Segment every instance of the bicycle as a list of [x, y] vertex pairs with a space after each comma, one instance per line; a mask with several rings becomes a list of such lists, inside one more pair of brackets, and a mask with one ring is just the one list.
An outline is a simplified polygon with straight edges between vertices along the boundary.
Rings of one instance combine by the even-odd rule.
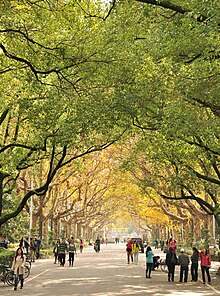
[[[9, 285], [10, 286], [14, 285], [14, 272], [12, 271], [11, 270], [9, 266], [8, 265], [0, 264], [0, 280]], [[29, 278], [30, 272], [30, 268], [27, 266], [25, 266], [24, 278], [25, 280], [28, 276]]]
[[[15, 276], [13, 271], [11, 271], [7, 273], [6, 278], [6, 283], [10, 286], [14, 285], [15, 280]], [[25, 266], [24, 280], [25, 279], [30, 275], [30, 268], [27, 266]]]
[[25, 266], [26, 265], [31, 269], [32, 264], [30, 259], [29, 259], [27, 254], [25, 252], [24, 254], [26, 258], [25, 262]]
[[8, 265], [2, 264], [0, 264], [0, 280], [4, 282], [4, 285], [6, 282], [9, 286], [8, 280], [12, 275], [13, 273]]

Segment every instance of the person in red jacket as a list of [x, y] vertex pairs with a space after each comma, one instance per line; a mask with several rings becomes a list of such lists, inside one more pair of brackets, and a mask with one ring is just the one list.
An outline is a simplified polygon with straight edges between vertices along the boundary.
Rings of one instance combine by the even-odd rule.
[[208, 279], [208, 283], [210, 284], [211, 283], [211, 279], [210, 275], [209, 270], [211, 266], [211, 264], [210, 255], [209, 255], [207, 250], [206, 249], [202, 249], [202, 250], [199, 255], [199, 256], [201, 260], [201, 266], [202, 276], [203, 284], [205, 284], [205, 271]]
[[133, 243], [131, 239], [129, 239], [126, 245], [127, 258], [128, 262], [127, 262], [129, 265], [130, 261], [130, 257], [131, 259], [132, 264], [133, 262], [133, 256], [132, 249]]

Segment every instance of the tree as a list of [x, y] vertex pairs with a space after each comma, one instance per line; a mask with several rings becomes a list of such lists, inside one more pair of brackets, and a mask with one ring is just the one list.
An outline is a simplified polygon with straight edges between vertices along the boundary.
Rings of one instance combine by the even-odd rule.
[[[219, 49], [219, 36], [218, 32], [219, 22], [217, 10], [219, 3], [214, 2], [208, 4], [201, 1], [137, 1], [146, 3], [138, 6], [144, 10], [137, 12], [138, 3], [133, 4], [136, 15], [136, 21], [135, 26], [142, 25], [136, 40], [140, 49], [139, 53], [142, 58], [139, 63], [139, 67], [133, 84], [124, 91], [124, 110], [133, 118], [133, 124], [141, 131], [140, 142], [144, 137], [148, 140], [139, 144], [143, 147], [146, 143], [145, 150], [152, 150], [149, 159], [155, 166], [159, 165], [163, 172], [165, 167], [173, 172], [166, 178], [169, 183], [169, 192], [161, 193], [162, 198], [166, 198], [178, 200], [194, 200], [210, 215], [214, 215], [219, 225], [219, 198], [217, 194], [219, 186], [219, 129], [220, 125], [219, 118]], [[158, 173], [154, 178], [164, 178]], [[145, 4], [154, 4], [154, 8]], [[172, 192], [172, 196], [168, 194]]]
[[[2, 98], [0, 123], [1, 127], [0, 171], [0, 225], [19, 214], [31, 195], [45, 195], [51, 182], [59, 169], [75, 159], [92, 152], [104, 149], [116, 141], [128, 127], [116, 124], [122, 120], [112, 105], [108, 82], [104, 84], [101, 70], [107, 74], [106, 64], [112, 67], [112, 56], [103, 57], [103, 48], [107, 45], [104, 37], [106, 33], [100, 22], [84, 18], [84, 12], [80, 7], [69, 2], [57, 1], [56, 4], [52, 1], [38, 3], [27, 1], [11, 1], [1, 3], [1, 27], [0, 31], [1, 67], [0, 73], [2, 78], [1, 90]], [[8, 212], [4, 207], [4, 195], [13, 191], [22, 171], [34, 166], [43, 161], [49, 162], [47, 174], [40, 186], [27, 192], [20, 203], [13, 210]], [[100, 33], [99, 38], [95, 37], [98, 31]]]

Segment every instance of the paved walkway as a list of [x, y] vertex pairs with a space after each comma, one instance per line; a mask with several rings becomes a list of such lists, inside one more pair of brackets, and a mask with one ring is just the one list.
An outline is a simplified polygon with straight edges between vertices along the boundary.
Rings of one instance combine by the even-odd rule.
[[[184, 283], [179, 283], [179, 270], [176, 271], [174, 284], [167, 281], [167, 274], [160, 270], [152, 272], [152, 279], [145, 279], [145, 254], [139, 254], [139, 265], [128, 265], [126, 259], [125, 244], [110, 244], [106, 246], [101, 244], [101, 252], [96, 254], [91, 246], [76, 258], [74, 267], [69, 267], [67, 263], [64, 268], [54, 264], [52, 260], [47, 259], [39, 260], [33, 264], [31, 275], [25, 282], [24, 289], [15, 291], [10, 287], [0, 284], [0, 295], [9, 296], [17, 294], [25, 296], [53, 296], [60, 295], [64, 296], [73, 295], [108, 296], [127, 295], [125, 296], [133, 295], [140, 296], [145, 295], [164, 296], [162, 295], [179, 296], [213, 296], [220, 295], [220, 290], [219, 292], [212, 287], [204, 284], [200, 281], [196, 283], [192, 282]], [[157, 250], [153, 251], [156, 255]]]

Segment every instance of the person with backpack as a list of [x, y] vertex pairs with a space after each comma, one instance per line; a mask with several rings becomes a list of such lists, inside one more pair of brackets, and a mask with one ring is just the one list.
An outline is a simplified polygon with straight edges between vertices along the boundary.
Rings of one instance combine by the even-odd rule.
[[175, 252], [173, 251], [175, 250], [171, 247], [169, 247], [169, 249], [166, 255], [166, 264], [168, 268], [168, 280], [170, 283], [170, 279], [173, 283], [174, 281], [175, 266], [177, 265], [178, 260]]
[[67, 244], [65, 238], [63, 238], [61, 243], [59, 245], [58, 252], [59, 256], [60, 266], [64, 267], [65, 263], [66, 253], [67, 248]]
[[153, 268], [153, 257], [154, 255], [150, 246], [148, 246], [146, 250], [146, 278], [151, 278], [151, 272]]
[[69, 266], [73, 266], [75, 255], [77, 256], [76, 249], [76, 247], [74, 243], [74, 240], [71, 239], [69, 243], [69, 249], [68, 247], [69, 255]]
[[197, 248], [195, 247], [193, 247], [193, 253], [191, 257], [191, 277], [192, 277], [191, 281], [198, 281], [198, 266], [199, 252]]

